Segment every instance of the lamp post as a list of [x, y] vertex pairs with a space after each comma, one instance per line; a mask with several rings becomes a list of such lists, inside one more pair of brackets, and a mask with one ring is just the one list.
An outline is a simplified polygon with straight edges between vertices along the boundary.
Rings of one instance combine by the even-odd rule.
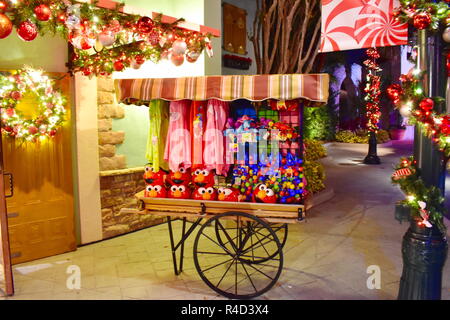
[[368, 153], [364, 160], [364, 164], [380, 164], [381, 162], [377, 154], [377, 138], [376, 134], [378, 130], [378, 124], [381, 113], [380, 112], [379, 102], [381, 81], [377, 73], [382, 71], [376, 61], [380, 56], [376, 48], [369, 48], [366, 52], [368, 59], [364, 61], [364, 65], [368, 68], [367, 82], [365, 90], [366, 94], [365, 100], [367, 101], [366, 108], [367, 124], [367, 128], [369, 132], [369, 136], [368, 147], [369, 145]]
[[[402, 246], [403, 268], [399, 290], [398, 299], [405, 300], [437, 300], [441, 298], [442, 284], [442, 272], [447, 256], [448, 246], [446, 236], [435, 224], [430, 229], [419, 225], [411, 218], [410, 226], [403, 238]], [[445, 95], [445, 82], [442, 86], [442, 80], [447, 78], [439, 76], [444, 70], [440, 34], [428, 37], [426, 30], [418, 30], [418, 57], [417, 66], [424, 74], [422, 86], [424, 93], [428, 96]], [[438, 151], [430, 139], [424, 136], [420, 128], [416, 125], [414, 149], [414, 157], [417, 161], [417, 166], [421, 173], [421, 177], [426, 185], [440, 187], [443, 193], [442, 174], [443, 167], [442, 158], [442, 153]]]

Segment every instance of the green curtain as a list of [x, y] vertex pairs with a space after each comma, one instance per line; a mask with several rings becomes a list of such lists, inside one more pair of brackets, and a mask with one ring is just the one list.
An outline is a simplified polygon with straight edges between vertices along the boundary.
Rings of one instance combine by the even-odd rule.
[[164, 159], [164, 152], [167, 135], [169, 120], [169, 103], [163, 100], [151, 100], [149, 107], [149, 119], [150, 123], [148, 137], [146, 155], [147, 160], [150, 162], [155, 169], [160, 169], [168, 170], [168, 163]]

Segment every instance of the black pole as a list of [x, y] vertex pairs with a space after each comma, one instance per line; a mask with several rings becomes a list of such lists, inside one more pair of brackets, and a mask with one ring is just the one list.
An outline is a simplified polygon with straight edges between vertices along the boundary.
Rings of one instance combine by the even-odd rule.
[[370, 131], [369, 136], [369, 140], [368, 144], [369, 150], [368, 148], [368, 153], [364, 160], [364, 164], [379, 164], [381, 163], [380, 159], [377, 154], [377, 140], [376, 133], [372, 131]]
[[[411, 218], [410, 226], [403, 238], [402, 246], [403, 268], [400, 284], [398, 298], [402, 300], [441, 300], [442, 282], [442, 272], [447, 257], [448, 247], [446, 235], [434, 225], [430, 228], [418, 225], [417, 221]], [[419, 49], [417, 67], [426, 74], [422, 84], [425, 95], [432, 96], [445, 96], [445, 91], [441, 90], [446, 86], [441, 83], [447, 79], [439, 76], [445, 68], [442, 52], [440, 33], [428, 37], [426, 30], [418, 30], [418, 45]], [[443, 192], [442, 176], [443, 170], [442, 152], [439, 152], [433, 142], [422, 133], [420, 128], [416, 125], [414, 151], [414, 156], [417, 161], [417, 165], [421, 173], [421, 177], [427, 186], [439, 186]]]

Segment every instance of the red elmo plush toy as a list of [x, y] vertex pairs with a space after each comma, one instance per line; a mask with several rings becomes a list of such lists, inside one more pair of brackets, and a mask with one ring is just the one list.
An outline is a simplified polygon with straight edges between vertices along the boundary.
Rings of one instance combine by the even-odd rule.
[[254, 202], [265, 203], [276, 203], [277, 198], [273, 190], [269, 188], [265, 185], [263, 184], [259, 184], [255, 189], [253, 192], [253, 200]]
[[190, 199], [191, 194], [190, 191], [186, 186], [182, 185], [174, 185], [170, 187], [168, 195], [169, 198], [186, 199]]
[[191, 180], [191, 173], [189, 168], [180, 167], [176, 172], [171, 171], [168, 176], [167, 181], [170, 185], [183, 185], [187, 186]]
[[147, 185], [145, 189], [144, 194], [145, 197], [154, 198], [165, 198], [167, 197], [167, 193], [166, 188], [160, 185]]
[[196, 200], [216, 200], [217, 198], [217, 194], [216, 190], [212, 187], [204, 188], [205, 187], [201, 187], [196, 189], [195, 190], [192, 197], [192, 198]]
[[157, 171], [151, 166], [147, 166], [146, 165], [145, 170], [143, 177], [146, 183], [152, 185], [163, 185], [164, 183], [164, 177], [165, 173], [161, 170]]
[[193, 181], [197, 188], [202, 187], [206, 188], [214, 186], [214, 175], [211, 170], [205, 169], [196, 169], [193, 173]]
[[239, 194], [240, 194], [238, 190], [233, 188], [228, 188], [220, 187], [218, 190], [218, 200], [221, 201], [238, 202], [239, 200]]

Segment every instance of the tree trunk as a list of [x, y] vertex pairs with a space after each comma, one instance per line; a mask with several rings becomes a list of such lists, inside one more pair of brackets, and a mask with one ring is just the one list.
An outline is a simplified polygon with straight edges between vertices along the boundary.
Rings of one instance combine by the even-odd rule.
[[257, 71], [260, 74], [308, 73], [312, 71], [318, 53], [320, 42], [320, 36], [321, 0], [255, 0], [257, 3], [257, 10], [253, 24], [253, 33], [250, 37], [254, 47]]

